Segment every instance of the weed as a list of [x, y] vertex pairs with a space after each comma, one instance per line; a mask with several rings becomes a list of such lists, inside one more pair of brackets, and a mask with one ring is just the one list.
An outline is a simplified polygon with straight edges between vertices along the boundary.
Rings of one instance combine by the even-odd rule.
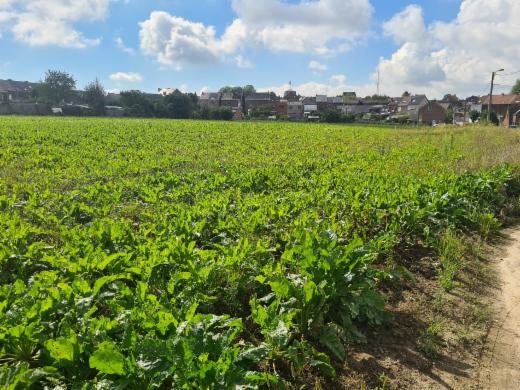
[[447, 291], [451, 290], [454, 286], [454, 280], [460, 270], [464, 268], [464, 255], [466, 248], [464, 240], [458, 236], [453, 230], [449, 229], [442, 234], [439, 243], [439, 257], [441, 265], [441, 269], [439, 271], [439, 282], [442, 288]]
[[438, 357], [438, 353], [439, 347], [442, 341], [441, 335], [443, 330], [443, 326], [442, 322], [438, 321], [433, 321], [428, 327], [421, 335], [418, 340], [419, 344], [419, 350], [425, 354], [428, 358], [434, 359]]
[[499, 231], [501, 225], [497, 218], [493, 214], [489, 213], [477, 213], [477, 222], [479, 230], [479, 234], [483, 237], [484, 240], [488, 240]]

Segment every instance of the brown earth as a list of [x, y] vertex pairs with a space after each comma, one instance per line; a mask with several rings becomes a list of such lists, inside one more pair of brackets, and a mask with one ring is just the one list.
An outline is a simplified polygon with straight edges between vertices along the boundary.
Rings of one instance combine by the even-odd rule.
[[495, 298], [499, 296], [501, 283], [499, 273], [495, 272], [496, 264], [490, 263], [488, 259], [493, 258], [495, 252], [479, 241], [468, 242], [467, 266], [456, 278], [456, 288], [448, 292], [441, 289], [437, 279], [439, 264], [434, 254], [416, 250], [400, 255], [400, 263], [406, 266], [415, 277], [405, 283], [401, 283], [387, 287], [388, 309], [394, 316], [382, 327], [362, 329], [368, 342], [351, 346], [346, 364], [340, 371], [338, 381], [323, 388], [340, 389], [373, 389], [380, 390], [403, 389], [479, 389], [487, 351], [489, 347], [496, 316], [493, 309], [496, 305]]
[[505, 233], [505, 244], [500, 259], [497, 263], [497, 271], [501, 286], [501, 290], [495, 299], [495, 315], [496, 319], [491, 329], [485, 354], [483, 356], [478, 382], [478, 389], [520, 389], [520, 230], [512, 230]]

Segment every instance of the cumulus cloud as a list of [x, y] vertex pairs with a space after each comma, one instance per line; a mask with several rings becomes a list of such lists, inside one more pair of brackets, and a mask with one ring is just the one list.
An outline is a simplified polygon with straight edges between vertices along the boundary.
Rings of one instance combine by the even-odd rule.
[[120, 49], [122, 51], [130, 55], [134, 55], [135, 54], [135, 50], [133, 48], [127, 47], [124, 41], [121, 37], [116, 37], [114, 40], [116, 47]]
[[331, 81], [335, 82], [338, 85], [346, 85], [347, 81], [347, 77], [344, 75], [340, 74], [338, 75], [334, 75], [331, 77]]
[[215, 28], [199, 23], [192, 22], [183, 18], [177, 17], [164, 12], [155, 11], [151, 14], [149, 19], [139, 24], [141, 28], [140, 32], [141, 48], [144, 54], [155, 56], [159, 64], [167, 66], [173, 66], [179, 68], [185, 63], [202, 64], [213, 62], [218, 58], [220, 43], [216, 36]]
[[[373, 8], [369, 0], [335, 0], [301, 1], [293, 3], [277, 0], [233, 0], [232, 5], [233, 9], [253, 40], [258, 43], [272, 50], [277, 51], [324, 54], [345, 49], [356, 39], [368, 31]], [[340, 43], [331, 44], [335, 40]]]
[[328, 70], [328, 66], [317, 61], [313, 60], [311, 61], [310, 61], [308, 66], [310, 70], [312, 70], [316, 72], [320, 72]]
[[357, 39], [368, 31], [373, 10], [369, 0], [324, 0], [310, 1], [304, 0], [290, 4], [280, 0], [233, 0], [231, 5], [237, 17], [219, 37], [214, 27], [188, 20], [162, 11], [153, 11], [147, 20], [140, 23], [140, 41], [141, 50], [144, 54], [155, 57], [159, 64], [179, 69], [186, 64], [204, 64], [216, 62], [229, 55], [235, 55], [235, 61], [238, 66], [246, 64], [237, 54], [240, 50], [251, 47], [267, 48], [272, 51], [280, 51], [317, 54], [322, 55], [347, 50]]
[[75, 24], [102, 20], [107, 16], [110, 4], [115, 0], [84, 0], [75, 2], [68, 0], [1, 0], [0, 5], [0, 19], [12, 33], [14, 38], [31, 46], [41, 46], [52, 45], [70, 48], [84, 48], [100, 44], [100, 38], [89, 38], [75, 28]]
[[[517, 72], [520, 61], [520, 51], [516, 50], [520, 33], [520, 2], [516, 0], [463, 0], [457, 18], [448, 22], [436, 22], [426, 25], [423, 18], [421, 6], [413, 5], [406, 8], [384, 24], [384, 33], [400, 44], [398, 50], [389, 58], [381, 58], [379, 68], [384, 86], [394, 94], [405, 89], [429, 93], [435, 96], [454, 91], [463, 94], [484, 94], [488, 87], [490, 72], [502, 68]], [[512, 80], [502, 78], [502, 85], [511, 84]], [[502, 91], [508, 90], [509, 86], [503, 86]]]
[[112, 74], [108, 77], [113, 81], [133, 83], [134, 83], [143, 81], [143, 77], [140, 74], [131, 72], [118, 72], [113, 74]]

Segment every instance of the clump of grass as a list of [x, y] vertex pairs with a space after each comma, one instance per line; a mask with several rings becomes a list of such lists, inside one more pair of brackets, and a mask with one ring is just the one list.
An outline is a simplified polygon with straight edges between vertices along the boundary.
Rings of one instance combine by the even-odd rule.
[[501, 226], [499, 221], [493, 214], [489, 213], [478, 213], [477, 216], [477, 223], [480, 235], [484, 240], [488, 240], [499, 231]]
[[439, 282], [442, 288], [446, 291], [451, 290], [454, 286], [454, 280], [459, 271], [463, 269], [465, 265], [464, 258], [464, 254], [466, 250], [466, 246], [464, 240], [458, 236], [455, 232], [448, 228], [441, 237], [439, 243], [439, 257], [441, 265], [439, 272]]
[[435, 295], [434, 300], [434, 304], [437, 310], [442, 310], [445, 306], [447, 301], [446, 300], [445, 294], [443, 290], [439, 290]]
[[432, 359], [437, 359], [439, 352], [438, 352], [442, 339], [441, 334], [443, 330], [443, 326], [442, 322], [438, 321], [433, 321], [428, 327], [421, 335], [418, 340], [419, 344], [419, 350], [428, 357]]

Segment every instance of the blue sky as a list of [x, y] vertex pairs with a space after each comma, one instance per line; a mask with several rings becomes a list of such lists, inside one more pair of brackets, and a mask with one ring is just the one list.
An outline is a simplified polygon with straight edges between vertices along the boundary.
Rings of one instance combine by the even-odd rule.
[[[498, 89], [507, 90], [520, 67], [518, 38], [519, 2], [515, 0], [424, 0], [412, 2], [404, 0], [310, 0], [305, 3], [298, 0], [196, 0], [85, 0], [76, 6], [66, 0], [0, 0], [0, 45], [1, 49], [0, 78], [38, 81], [47, 69], [61, 69], [74, 74], [80, 87], [97, 77], [110, 90], [140, 89], [152, 92], [161, 87], [174, 87], [189, 91], [214, 90], [224, 85], [254, 84], [257, 88], [282, 91], [290, 80], [295, 88], [306, 94], [319, 93], [335, 94], [348, 89], [363, 95], [376, 92], [375, 75], [379, 69], [381, 76], [381, 92], [394, 95], [406, 90], [433, 95], [452, 92], [464, 95], [485, 93], [490, 72], [496, 67], [506, 67], [507, 73]], [[476, 31], [492, 26], [499, 20], [512, 32], [501, 39], [507, 51], [491, 47], [485, 36], [474, 37]]]

